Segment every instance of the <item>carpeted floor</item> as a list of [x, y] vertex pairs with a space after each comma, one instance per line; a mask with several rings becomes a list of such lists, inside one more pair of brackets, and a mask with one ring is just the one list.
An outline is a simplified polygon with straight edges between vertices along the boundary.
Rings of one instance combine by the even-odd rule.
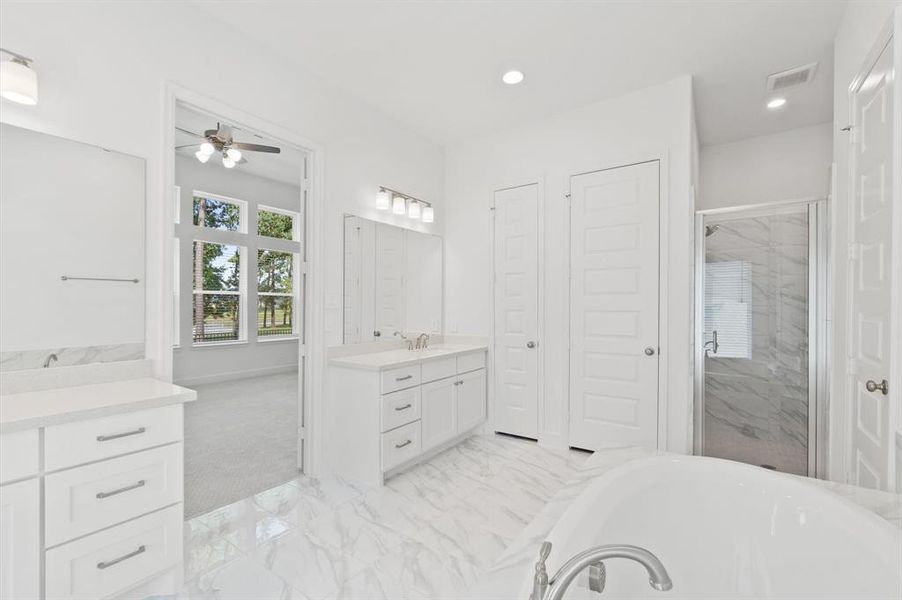
[[276, 486], [297, 477], [298, 373], [286, 373], [196, 386], [198, 399], [185, 407], [185, 518], [197, 516]]

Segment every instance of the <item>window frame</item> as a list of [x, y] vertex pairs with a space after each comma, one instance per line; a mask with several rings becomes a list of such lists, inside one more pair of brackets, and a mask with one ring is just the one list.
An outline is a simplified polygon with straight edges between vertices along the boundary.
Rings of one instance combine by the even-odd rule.
[[[212, 231], [227, 232], [235, 234], [248, 234], [248, 202], [240, 199], [219, 194], [211, 193], [200, 190], [192, 190], [191, 203], [190, 224], [194, 227], [207, 231]], [[201, 197], [236, 206], [239, 208], [239, 213], [238, 228], [235, 230], [209, 227], [204, 224], [194, 224], [194, 201], [196, 197]]]
[[[290, 239], [282, 238], [273, 238], [268, 236], [260, 235], [258, 230], [255, 234], [259, 240], [269, 240], [273, 239], [280, 240], [287, 242], [301, 242], [300, 229], [301, 213], [297, 211], [293, 211], [274, 207], [264, 204], [257, 204], [256, 209], [256, 224], [258, 224], [260, 212], [267, 212], [287, 216], [292, 219], [292, 236]], [[263, 244], [258, 244], [258, 248], [263, 248]]]
[[[191, 274], [192, 278], [191, 295], [192, 301], [198, 295], [233, 295], [238, 297], [238, 316], [237, 320], [238, 330], [237, 339], [213, 341], [196, 341], [195, 336], [195, 324], [192, 316], [191, 322], [192, 326], [190, 338], [192, 347], [205, 347], [223, 345], [241, 344], [247, 342], [247, 327], [246, 323], [248, 302], [247, 297], [247, 247], [241, 244], [222, 241], [216, 241], [209, 238], [205, 238], [195, 235], [192, 240], [192, 252], [197, 242], [225, 246], [234, 246], [239, 259], [238, 280], [237, 290], [196, 290], [193, 285], [194, 277], [194, 264], [192, 260]], [[228, 231], [232, 233], [238, 233], [230, 230], [221, 230], [214, 228], [206, 228], [194, 225], [195, 228], [211, 231]]]

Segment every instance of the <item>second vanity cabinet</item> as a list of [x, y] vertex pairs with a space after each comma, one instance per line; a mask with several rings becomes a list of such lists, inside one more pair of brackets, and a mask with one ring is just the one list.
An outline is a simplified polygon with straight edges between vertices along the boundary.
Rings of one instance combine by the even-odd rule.
[[413, 364], [395, 366], [363, 361], [357, 363], [352, 359], [332, 362], [329, 371], [329, 394], [328, 409], [330, 416], [329, 455], [332, 469], [343, 476], [375, 485], [381, 485], [385, 478], [437, 450], [465, 437], [484, 422], [486, 417], [486, 351], [479, 349], [454, 355], [420, 359]]

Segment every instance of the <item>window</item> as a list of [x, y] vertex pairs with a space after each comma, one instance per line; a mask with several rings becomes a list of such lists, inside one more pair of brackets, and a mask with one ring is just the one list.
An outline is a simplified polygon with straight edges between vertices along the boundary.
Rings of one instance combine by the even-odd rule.
[[712, 351], [709, 355], [721, 358], [751, 358], [752, 350], [752, 270], [750, 262], [741, 260], [710, 262], [705, 264], [705, 341], [713, 340], [714, 332], [717, 332], [718, 349], [715, 355]]
[[242, 216], [244, 203], [239, 201], [217, 196], [195, 192], [193, 200], [193, 224], [200, 227], [232, 231], [242, 231], [243, 220]]
[[259, 249], [257, 267], [258, 296], [257, 337], [288, 336], [297, 334], [294, 324], [295, 302], [296, 294], [295, 255], [291, 253], [265, 249]]
[[287, 211], [261, 206], [258, 212], [258, 219], [257, 232], [258, 236], [298, 241], [299, 237], [297, 227], [299, 221], [297, 213], [292, 213]]
[[195, 240], [193, 246], [193, 342], [198, 343], [233, 341], [244, 339], [241, 324], [242, 287], [241, 266], [241, 252], [238, 246], [221, 244]]

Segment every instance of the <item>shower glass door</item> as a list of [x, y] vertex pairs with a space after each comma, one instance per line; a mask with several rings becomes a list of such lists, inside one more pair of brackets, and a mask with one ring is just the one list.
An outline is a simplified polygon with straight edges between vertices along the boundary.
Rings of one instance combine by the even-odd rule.
[[735, 460], [784, 472], [805, 475], [814, 473], [816, 455], [814, 448], [816, 425], [816, 364], [813, 332], [817, 329], [812, 300], [816, 292], [816, 208], [812, 202], [746, 210], [717, 211], [699, 216], [699, 298], [696, 390], [696, 454]]

